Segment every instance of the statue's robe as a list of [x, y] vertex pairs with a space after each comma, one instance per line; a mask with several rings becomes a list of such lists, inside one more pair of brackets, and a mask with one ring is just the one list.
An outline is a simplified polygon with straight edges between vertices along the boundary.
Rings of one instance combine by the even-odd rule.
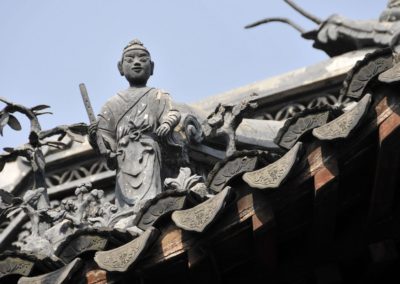
[[161, 157], [159, 139], [156, 134], [156, 130], [161, 124], [165, 123], [169, 125], [172, 131], [175, 126], [179, 123], [180, 117], [180, 113], [176, 110], [172, 108], [170, 98], [168, 94], [155, 88], [143, 87], [141, 88], [130, 88], [120, 92], [109, 100], [103, 107], [98, 117], [98, 139], [103, 139], [104, 143], [108, 149], [117, 154], [117, 162], [115, 166], [117, 171], [115, 195], [116, 203], [120, 208], [129, 207], [140, 204], [154, 197], [162, 191], [161, 177], [160, 173], [161, 165]]

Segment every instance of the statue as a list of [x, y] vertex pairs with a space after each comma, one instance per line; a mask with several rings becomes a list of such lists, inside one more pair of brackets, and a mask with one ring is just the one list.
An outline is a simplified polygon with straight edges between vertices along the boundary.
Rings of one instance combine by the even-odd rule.
[[389, 0], [386, 8], [381, 14], [378, 20], [354, 20], [338, 15], [332, 15], [325, 20], [322, 20], [303, 9], [291, 0], [283, 0], [285, 2], [302, 15], [313, 22], [318, 25], [314, 30], [306, 31], [288, 18], [276, 17], [267, 18], [248, 25], [244, 28], [252, 28], [262, 24], [274, 22], [281, 22], [289, 25], [299, 31], [304, 39], [314, 40], [313, 47], [323, 50], [331, 57], [339, 55], [347, 52], [369, 47], [381, 48], [390, 46], [390, 43], [394, 36], [400, 29], [400, 0]]
[[121, 61], [117, 65], [122, 76], [126, 78], [130, 86], [125, 90], [119, 92], [105, 103], [98, 117], [97, 125], [91, 126], [90, 131], [91, 143], [97, 145], [103, 143], [107, 151], [99, 151], [106, 156], [111, 167], [117, 170], [115, 191], [116, 205], [121, 209], [127, 209], [133, 207], [135, 212], [145, 201], [154, 197], [162, 191], [161, 172], [162, 165], [160, 147], [163, 138], [171, 133], [180, 120], [180, 112], [172, 107], [171, 100], [166, 92], [146, 85], [149, 78], [153, 73], [154, 65], [149, 52], [139, 40], [133, 40], [124, 48]]

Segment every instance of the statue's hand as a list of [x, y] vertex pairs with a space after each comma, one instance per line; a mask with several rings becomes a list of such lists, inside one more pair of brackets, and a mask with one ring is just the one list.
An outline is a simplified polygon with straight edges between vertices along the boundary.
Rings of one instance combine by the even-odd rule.
[[170, 132], [171, 128], [167, 123], [164, 123], [162, 124], [157, 128], [156, 133], [159, 137], [161, 137], [165, 136]]

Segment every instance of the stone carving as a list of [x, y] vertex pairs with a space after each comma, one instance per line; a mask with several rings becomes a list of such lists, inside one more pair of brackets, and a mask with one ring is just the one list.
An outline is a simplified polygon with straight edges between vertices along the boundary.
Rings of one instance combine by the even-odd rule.
[[8, 275], [17, 275], [28, 276], [31, 272], [34, 266], [34, 263], [30, 261], [23, 260], [19, 258], [11, 257], [4, 258], [6, 259], [0, 261], [0, 279], [5, 276]]
[[[400, 80], [400, 32], [398, 32], [394, 37], [391, 43], [391, 48], [393, 55], [393, 64], [394, 66], [387, 70], [383, 72], [378, 76], [378, 80], [381, 82], [385, 83], [389, 83], [389, 84], [397, 82]], [[400, 14], [400, 8], [398, 8], [399, 16]]]
[[[118, 64], [119, 72], [126, 78], [130, 85], [128, 89], [121, 91], [104, 105], [99, 115], [97, 124], [91, 126], [90, 131], [91, 144], [107, 157], [110, 167], [117, 169], [115, 196], [117, 206], [122, 209], [136, 206], [138, 210], [145, 201], [154, 197], [162, 191], [161, 175], [160, 170], [162, 165], [160, 147], [163, 137], [169, 136], [180, 120], [180, 112], [173, 107], [169, 96], [166, 92], [146, 86], [149, 77], [153, 74], [154, 64], [150, 57], [150, 53], [139, 40], [133, 40], [124, 48], [121, 60]], [[106, 149], [97, 146], [104, 144]]]
[[265, 167], [258, 170], [252, 172], [248, 172], [243, 175], [243, 179], [250, 187], [262, 189], [270, 189], [277, 188], [281, 185], [283, 181], [287, 179], [294, 168], [295, 165], [299, 158], [300, 153], [302, 146], [302, 142], [297, 142], [295, 146], [290, 149], [285, 155], [278, 160], [270, 164]]
[[68, 283], [70, 279], [74, 276], [76, 272], [82, 265], [81, 259], [77, 258], [67, 265], [53, 272], [38, 276], [34, 277], [21, 277], [18, 282], [18, 284], [59, 284]]
[[128, 243], [115, 249], [107, 251], [96, 252], [94, 259], [99, 266], [99, 267], [108, 271], [113, 271], [124, 272], [131, 268], [135, 264], [138, 259], [143, 253], [154, 241], [157, 237], [159, 233], [157, 229], [150, 227], [141, 235], [135, 239]]
[[[330, 120], [334, 117], [334, 109], [330, 107], [326, 106], [318, 108], [308, 109], [287, 120], [284, 126], [280, 129], [274, 142], [280, 146], [286, 149], [291, 149], [304, 135], [308, 133], [313, 129], [327, 123]], [[339, 114], [340, 112], [339, 110], [335, 111]]]
[[320, 94], [318, 97], [308, 101], [301, 101], [294, 103], [285, 104], [285, 106], [281, 108], [274, 112], [268, 112], [263, 115], [265, 119], [273, 120], [277, 120], [279, 121], [288, 119], [293, 117], [297, 115], [303, 111], [307, 109], [319, 108], [320, 107], [331, 106], [337, 108], [342, 108], [347, 106], [352, 100], [344, 94]]
[[128, 241], [132, 240], [133, 237], [137, 237], [126, 231], [103, 228], [97, 228], [93, 229], [87, 229], [79, 230], [75, 232], [71, 235], [66, 238], [58, 245], [55, 255], [67, 263], [79, 256], [83, 253], [89, 251], [96, 251], [103, 250], [110, 246], [118, 246]]
[[[7, 207], [0, 212], [0, 215], [8, 217], [14, 216], [22, 211], [30, 218], [30, 233], [23, 239], [18, 239], [18, 245], [22, 250], [34, 253], [44, 254], [50, 256], [53, 250], [49, 241], [49, 240], [44, 237], [45, 232], [48, 230], [54, 221], [58, 220], [62, 217], [60, 214], [56, 214], [49, 208], [42, 208], [38, 207], [39, 202], [42, 195], [46, 188], [38, 188], [34, 190], [27, 190], [22, 199], [13, 197], [12, 199], [19, 200], [11, 206], [7, 206], [1, 201], [2, 207]], [[4, 200], [10, 199], [11, 193], [7, 193], [9, 196]], [[6, 197], [3, 193], [1, 197]]]
[[217, 163], [209, 174], [207, 180], [207, 184], [210, 189], [215, 192], [219, 192], [223, 190], [229, 183], [233, 179], [237, 177], [246, 172], [253, 171], [259, 163], [261, 161], [266, 162], [268, 159], [266, 152], [260, 151], [245, 151], [237, 152], [233, 155], [229, 157], [224, 160]]
[[[104, 198], [104, 194], [103, 190], [93, 189], [91, 183], [87, 183], [79, 186], [75, 191], [75, 198], [68, 198], [63, 200], [54, 207], [53, 208], [39, 209], [36, 207], [36, 203], [43, 189], [31, 190], [27, 191], [24, 197], [24, 202], [15, 210], [17, 211], [23, 209], [29, 216], [32, 215], [31, 219], [32, 229], [32, 236], [37, 237], [43, 237], [50, 241], [60, 233], [57, 230], [65, 231], [67, 227], [82, 228], [91, 224], [92, 224], [92, 219], [106, 214], [111, 214], [113, 213], [106, 210], [110, 206], [109, 202], [105, 202]], [[38, 229], [39, 225], [43, 226], [47, 224], [44, 228], [40, 230]]]
[[[133, 210], [119, 211], [117, 206], [105, 200], [103, 190], [96, 189], [92, 189], [92, 186], [89, 182], [78, 187], [75, 192], [76, 198], [70, 198], [64, 199], [59, 207], [50, 211], [53, 217], [58, 220], [62, 218], [70, 221], [70, 225], [77, 229], [105, 227], [111, 228], [115, 227], [120, 220], [127, 218], [134, 218]], [[122, 229], [126, 227], [118, 227]]]
[[[12, 206], [7, 206], [6, 210], [1, 212], [2, 216], [6, 211], [9, 218], [22, 210], [28, 216], [31, 223], [31, 234], [25, 239], [26, 243], [21, 244], [22, 249], [28, 251], [51, 255], [52, 249], [49, 240], [42, 237], [44, 233], [51, 225], [54, 220], [51, 215], [49, 210], [50, 206], [45, 178], [45, 161], [42, 148], [45, 146], [61, 148], [66, 145], [60, 141], [67, 135], [73, 140], [87, 132], [87, 126], [82, 123], [75, 124], [70, 126], [62, 125], [43, 132], [37, 116], [50, 113], [43, 111], [50, 107], [46, 105], [40, 105], [30, 108], [9, 101], [0, 97], [0, 101], [6, 105], [0, 112], [0, 135], [4, 127], [7, 123], [12, 128], [16, 130], [21, 130], [21, 125], [12, 113], [20, 113], [29, 119], [30, 127], [29, 142], [21, 147], [4, 149], [6, 153], [0, 154], [0, 170], [2, 170], [6, 162], [14, 161], [19, 157], [24, 157], [29, 162], [32, 169], [33, 177], [33, 188], [26, 191], [23, 198], [23, 202], [14, 203]], [[59, 136], [57, 141], [53, 140], [47, 139], [56, 135]], [[1, 201], [1, 207], [5, 206], [3, 201]], [[19, 199], [13, 198], [14, 201]]]
[[[12, 243], [13, 246], [19, 248], [21, 248], [24, 244], [27, 237], [31, 235], [31, 228], [32, 226], [30, 222], [29, 221], [22, 225], [22, 226], [16, 240]], [[11, 219], [15, 217], [16, 216], [13, 216], [9, 218]], [[10, 223], [8, 222], [3, 222], [6, 223]]]
[[[104, 199], [104, 191], [97, 189], [92, 189], [92, 184], [88, 183], [78, 187], [75, 192], [75, 198], [68, 198], [63, 200], [53, 208], [37, 209], [37, 202], [41, 194], [43, 189], [28, 190], [24, 196], [22, 203], [15, 206], [9, 214], [15, 214], [20, 211], [24, 211], [30, 218], [30, 233], [23, 238], [18, 240], [18, 246], [22, 249], [34, 253], [41, 253], [49, 256], [54, 254], [59, 244], [70, 235], [74, 234], [76, 230], [80, 230], [99, 227], [113, 227], [116, 222], [125, 216], [118, 214], [117, 207]], [[85, 250], [81, 246], [78, 250]], [[79, 241], [78, 244], [84, 243]]]
[[94, 251], [103, 250], [106, 246], [108, 240], [104, 237], [92, 235], [86, 236], [80, 235], [70, 243], [66, 249], [62, 251], [59, 255], [60, 258], [67, 263], [73, 259], [80, 254], [87, 251]]
[[[165, 188], [174, 192], [161, 195], [162, 187], [161, 180], [170, 173], [166, 166], [167, 158], [162, 164], [161, 150], [165, 145], [183, 146], [174, 142], [173, 131], [180, 121], [181, 114], [172, 104], [168, 94], [160, 90], [146, 86], [147, 81], [152, 74], [154, 65], [150, 58], [150, 54], [140, 41], [134, 40], [124, 49], [121, 61], [118, 66], [121, 73], [128, 81], [130, 85], [128, 89], [120, 92], [106, 103], [96, 121], [90, 103], [85, 86], [81, 83], [80, 88], [91, 123], [89, 128], [83, 124], [57, 127], [48, 131], [42, 131], [37, 116], [49, 106], [41, 105], [30, 109], [1, 99], [7, 106], [0, 113], [0, 133], [7, 123], [16, 130], [20, 129], [19, 121], [10, 113], [18, 111], [26, 115], [31, 121], [31, 131], [28, 144], [16, 149], [6, 148], [7, 153], [0, 155], [0, 166], [18, 156], [25, 156], [31, 163], [35, 178], [35, 190], [28, 190], [22, 200], [2, 193], [4, 201], [0, 205], [0, 217], [10, 217], [23, 210], [30, 218], [31, 234], [22, 234], [17, 243], [20, 248], [32, 252], [41, 252], [51, 256], [55, 253], [69, 260], [76, 256], [80, 251], [104, 249], [108, 242], [98, 234], [77, 237], [74, 232], [101, 227], [125, 229], [135, 223], [145, 230], [163, 215], [178, 209], [182, 209], [186, 202], [187, 197], [194, 202], [205, 199], [208, 193], [200, 176], [192, 175], [188, 168], [182, 168], [177, 179], [165, 179]], [[42, 141], [49, 136], [58, 135], [60, 141], [67, 134], [73, 139], [87, 132], [93, 147], [107, 158], [107, 167], [102, 160], [91, 165], [87, 162], [80, 167], [45, 177], [45, 161], [41, 146], [63, 147], [63, 143], [59, 141]], [[74, 197], [66, 198], [51, 208], [47, 194], [47, 187], [60, 185], [99, 173], [116, 169], [117, 178], [114, 204], [105, 200], [103, 189], [92, 189], [91, 184], [83, 184], [76, 189]], [[179, 106], [185, 113], [185, 120], [179, 129], [185, 143], [200, 143], [203, 138], [201, 125], [189, 107]], [[235, 107], [227, 118], [232, 126], [235, 122], [235, 117], [247, 106]], [[64, 251], [60, 251], [58, 246], [68, 241], [70, 247]], [[147, 202], [146, 211], [139, 211]], [[140, 227], [134, 227], [133, 231], [140, 231]], [[76, 236], [72, 240], [68, 236]]]
[[[45, 230], [49, 228], [51, 222], [48, 217], [48, 208], [40, 208], [39, 205], [40, 199], [44, 192], [46, 188], [40, 188], [33, 190], [28, 190], [25, 194], [23, 198], [24, 202], [14, 211], [18, 212], [20, 210], [27, 214], [30, 220], [31, 224], [31, 234], [25, 240], [25, 244], [20, 247], [26, 251], [41, 253], [47, 255], [51, 255], [52, 250], [49, 241], [41, 237], [44, 233]], [[12, 214], [13, 212], [9, 213]]]
[[205, 231], [212, 223], [217, 218], [219, 214], [224, 208], [226, 204], [228, 196], [231, 191], [230, 187], [226, 187], [226, 188], [216, 195], [194, 207], [189, 209], [183, 210], [179, 210], [172, 213], [172, 219], [177, 226], [182, 229], [189, 231], [193, 231], [201, 233]]
[[16, 197], [10, 193], [2, 189], [0, 189], [0, 222], [3, 222], [6, 218], [8, 213], [14, 209], [18, 206], [23, 203], [23, 199], [18, 197]]
[[378, 76], [378, 80], [381, 82], [386, 83], [394, 83], [400, 81], [400, 66], [399, 62], [395, 62], [395, 65], [391, 68], [383, 72]]
[[181, 168], [177, 178], [167, 178], [164, 183], [166, 191], [158, 195], [154, 198], [146, 202], [146, 203], [136, 216], [133, 222], [134, 225], [143, 230], [155, 225], [160, 218], [176, 210], [183, 209], [186, 203], [188, 197], [191, 197], [190, 193], [197, 196], [198, 194], [198, 189], [203, 185], [201, 176], [195, 175], [191, 175], [191, 171], [190, 168]]
[[244, 117], [257, 107], [257, 103], [252, 102], [246, 99], [240, 103], [235, 105], [225, 105], [219, 104], [214, 111], [214, 112], [209, 115], [202, 125], [204, 134], [206, 139], [217, 138], [219, 137], [223, 139], [226, 144], [226, 155], [229, 156], [233, 154], [236, 150], [235, 137], [235, 132]]
[[[46, 105], [40, 105], [30, 108], [9, 101], [0, 97], [0, 101], [7, 105], [0, 112], [0, 133], [2, 136], [2, 131], [5, 125], [7, 125], [16, 130], [20, 130], [21, 126], [19, 122], [11, 113], [21, 113], [29, 119], [30, 123], [29, 143], [17, 148], [5, 148], [6, 153], [0, 155], [0, 170], [2, 170], [6, 162], [13, 161], [18, 157], [21, 156], [25, 158], [30, 162], [34, 176], [34, 188], [44, 188], [39, 198], [38, 205], [41, 208], [49, 208], [49, 203], [45, 179], [45, 163], [42, 148], [44, 146], [56, 147], [59, 148], [65, 146], [60, 140], [66, 135], [69, 135], [73, 140], [77, 134], [85, 134], [87, 130], [87, 126], [81, 123], [68, 126], [59, 126], [46, 131], [42, 131], [38, 118], [39, 115], [47, 114], [51, 113], [42, 111], [50, 107]], [[55, 135], [59, 135], [60, 141], [44, 140]]]
[[192, 188], [198, 183], [202, 181], [202, 177], [197, 175], [191, 175], [191, 171], [190, 168], [180, 168], [180, 171], [178, 177], [174, 179], [172, 178], [167, 178], [164, 183], [166, 189], [174, 190], [179, 191], [188, 191]]
[[383, 12], [378, 20], [351, 20], [339, 15], [333, 15], [329, 17], [324, 21], [306, 11], [297, 5], [291, 0], [283, 0], [298, 12], [319, 26], [314, 30], [306, 32], [304, 29], [289, 19], [279, 17], [267, 18], [246, 26], [246, 28], [251, 28], [263, 24], [273, 22], [280, 22], [288, 24], [300, 32], [303, 38], [313, 40], [314, 42], [313, 46], [324, 51], [330, 56], [334, 56], [366, 47], [388, 47], [396, 31], [400, 30], [400, 8], [393, 1], [389, 1], [387, 9]]
[[0, 279], [6, 276], [10, 275], [14, 275], [29, 276], [33, 270], [40, 273], [45, 273], [63, 267], [64, 263], [58, 259], [54, 257], [51, 258], [40, 255], [35, 256], [30, 254], [23, 253], [15, 251], [12, 252], [8, 251], [4, 252], [0, 255]]
[[138, 213], [132, 223], [142, 230], [145, 230], [151, 226], [155, 226], [157, 221], [162, 217], [171, 212], [182, 209], [185, 205], [187, 197], [187, 192], [170, 190], [167, 190], [154, 198], [148, 201]]
[[194, 143], [196, 144], [201, 143], [204, 137], [203, 131], [201, 125], [196, 117], [192, 115], [187, 115], [184, 120], [183, 124], [185, 132], [187, 138], [190, 143]]
[[386, 9], [381, 13], [380, 18], [381, 21], [386, 21], [390, 22], [397, 21], [399, 18], [400, 20], [400, 2], [397, 0], [388, 0], [387, 9]]
[[346, 112], [340, 116], [328, 123], [313, 130], [313, 135], [317, 138], [321, 140], [333, 140], [341, 138], [347, 138], [354, 131], [366, 114], [371, 101], [371, 95], [367, 94], [360, 100], [354, 108]]
[[388, 49], [382, 49], [366, 55], [364, 59], [356, 63], [356, 64], [348, 74], [346, 78], [343, 83], [343, 86], [340, 92], [341, 94], [356, 100], [360, 99], [364, 94], [367, 86], [371, 85], [380, 74], [385, 71], [389, 69], [393, 66], [393, 59], [391, 49], [387, 48]]
[[110, 171], [105, 160], [99, 160], [97, 161], [92, 161], [84, 163], [72, 168], [68, 169], [64, 169], [61, 171], [53, 172], [46, 176], [46, 183], [48, 187], [52, 187], [60, 185], [77, 180], [93, 176], [93, 175], [105, 172]]

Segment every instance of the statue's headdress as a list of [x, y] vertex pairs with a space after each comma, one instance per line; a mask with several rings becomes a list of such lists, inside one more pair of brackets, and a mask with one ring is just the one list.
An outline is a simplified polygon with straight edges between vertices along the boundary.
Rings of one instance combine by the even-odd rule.
[[130, 50], [132, 50], [137, 49], [146, 51], [150, 56], [150, 53], [140, 40], [136, 39], [135, 39], [128, 43], [128, 45], [124, 48], [123, 53], [123, 54]]

